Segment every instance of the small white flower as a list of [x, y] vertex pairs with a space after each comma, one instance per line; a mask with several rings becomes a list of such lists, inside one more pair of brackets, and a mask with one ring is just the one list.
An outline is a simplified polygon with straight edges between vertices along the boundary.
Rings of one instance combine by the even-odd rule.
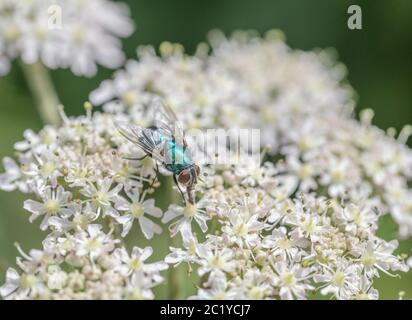
[[[5, 74], [9, 69], [11, 59], [20, 58], [29, 65], [39, 61], [53, 69], [70, 67], [76, 75], [93, 76], [97, 71], [96, 63], [109, 68], [114, 68], [120, 66], [124, 59], [119, 38], [129, 36], [133, 31], [133, 25], [128, 17], [129, 13], [125, 4], [104, 0], [72, 1], [64, 0], [35, 0], [22, 4], [8, 2], [4, 10], [0, 10], [0, 73]], [[87, 18], [83, 13], [88, 11]]]
[[356, 294], [351, 297], [351, 299], [358, 300], [376, 300], [379, 298], [379, 294], [378, 290], [372, 287], [372, 284], [369, 279], [365, 276], [362, 276], [360, 280], [360, 290]]
[[68, 280], [68, 276], [66, 272], [62, 271], [59, 266], [53, 265], [48, 267], [47, 287], [51, 290], [62, 290], [63, 288], [66, 284]]
[[[326, 52], [307, 52], [292, 50], [272, 31], [264, 38], [238, 31], [231, 39], [214, 33], [210, 41], [213, 50], [209, 56], [201, 45], [193, 57], [184, 54], [180, 44], [162, 43], [158, 57], [152, 47], [138, 48], [139, 61], [130, 60], [111, 80], [106, 80], [90, 97], [99, 104], [103, 103], [102, 112], [92, 113], [88, 104], [86, 115], [68, 118], [61, 110], [63, 122], [60, 128], [46, 127], [38, 133], [29, 130], [24, 133], [25, 140], [15, 145], [17, 163], [5, 159], [6, 172], [0, 176], [0, 187], [9, 190], [20, 188], [39, 196], [42, 200], [25, 202], [35, 217], [44, 215], [50, 230], [41, 248], [17, 258], [20, 275], [12, 271], [0, 293], [11, 299], [154, 299], [153, 287], [163, 282], [162, 270], [185, 263], [190, 272], [195, 268], [203, 277], [194, 298], [269, 299], [305, 299], [318, 292], [340, 299], [377, 298], [378, 293], [371, 283], [383, 272], [407, 271], [403, 256], [393, 255], [397, 243], [384, 241], [376, 235], [380, 213], [390, 213], [405, 238], [412, 233], [411, 206], [412, 153], [406, 143], [412, 129], [406, 126], [397, 136], [389, 130], [389, 135], [371, 125], [371, 111], [361, 111], [360, 121], [352, 118], [354, 103], [351, 89], [342, 84], [345, 68], [329, 60]], [[237, 160], [233, 165], [208, 163], [227, 151], [227, 143], [219, 143], [216, 155], [202, 163], [202, 175], [195, 192], [202, 200], [184, 207], [172, 203], [161, 221], [168, 223], [172, 236], [181, 233], [184, 246], [173, 246], [163, 262], [147, 263], [153, 249], [149, 247], [128, 252], [120, 240], [119, 232], [127, 234], [136, 218], [145, 237], [150, 238], [161, 231], [156, 221], [162, 212], [145, 196], [153, 191], [155, 199], [163, 196], [152, 180], [157, 173], [152, 159], [127, 160], [122, 157], [139, 157], [143, 151], [121, 136], [113, 123], [124, 121], [146, 127], [151, 125], [150, 101], [160, 95], [178, 115], [185, 128], [214, 128], [227, 129], [247, 127], [261, 129], [261, 142], [255, 141], [252, 147], [228, 151], [228, 160]], [[64, 13], [65, 29], [60, 32], [41, 32], [42, 15], [35, 15], [27, 22], [27, 15], [35, 8], [43, 8], [38, 0], [26, 5], [7, 0], [13, 10], [0, 11], [0, 56], [0, 70], [10, 60], [21, 58], [26, 62], [42, 61], [50, 67], [70, 67], [76, 73], [92, 74], [96, 69], [96, 63], [110, 65], [119, 62], [118, 50], [98, 50], [100, 43], [110, 41], [110, 48], [119, 48], [118, 36], [126, 32], [125, 15], [119, 5], [105, 0], [71, 1]], [[77, 18], [84, 8], [95, 9], [89, 21]], [[59, 35], [64, 38], [55, 52], [47, 46]], [[59, 188], [71, 194], [72, 200], [57, 196]], [[269, 161], [262, 165], [254, 156], [254, 152]], [[202, 149], [188, 134], [189, 145]], [[14, 23], [14, 14], [21, 15], [21, 23]], [[59, 206], [47, 202], [58, 199]], [[311, 285], [318, 280], [319, 288]]]
[[145, 199], [145, 194], [140, 195], [138, 191], [134, 190], [135, 191], [126, 191], [127, 194], [131, 202], [128, 201], [123, 198], [118, 198], [115, 206], [117, 210], [123, 211], [127, 211], [127, 213], [123, 215], [118, 217], [117, 220], [123, 226], [122, 237], [125, 237], [129, 232], [132, 227], [134, 219], [138, 220], [139, 225], [142, 232], [147, 239], [151, 239], [154, 234], [160, 234], [162, 230], [161, 227], [145, 216], [145, 214], [156, 218], [160, 218], [162, 216], [162, 212], [160, 208], [155, 207], [154, 199]]
[[[0, 288], [0, 295], [7, 298], [10, 295], [21, 285], [20, 276], [17, 271], [13, 268], [8, 268], [6, 274], [6, 282]], [[33, 282], [35, 282], [34, 278], [33, 277]]]
[[39, 154], [35, 153], [32, 154], [35, 161], [30, 163], [24, 170], [23, 173], [33, 179], [33, 183], [39, 185], [46, 185], [49, 183], [54, 187], [56, 187], [58, 183], [56, 179], [62, 175], [60, 169], [61, 161], [56, 154], [49, 150], [45, 150]]
[[144, 263], [152, 254], [154, 250], [150, 247], [146, 247], [143, 249], [136, 247], [134, 247], [130, 256], [125, 249], [116, 249], [115, 254], [119, 255], [120, 259], [123, 263], [119, 268], [128, 274], [142, 272], [146, 274], [158, 274], [159, 272], [168, 268], [167, 264], [163, 262], [149, 263]]
[[353, 232], [364, 231], [371, 232], [377, 228], [376, 226], [378, 217], [377, 213], [367, 206], [363, 207], [363, 208], [358, 206], [354, 204], [350, 204], [341, 211], [341, 215], [344, 220], [345, 229], [349, 232]]
[[358, 286], [359, 280], [359, 275], [361, 271], [361, 266], [357, 264], [349, 265], [344, 262], [340, 262], [338, 269], [334, 270], [327, 266], [324, 266], [324, 274], [314, 275], [314, 281], [317, 282], [325, 283], [321, 288], [320, 292], [324, 295], [332, 294], [338, 299], [348, 299], [359, 291]]
[[273, 263], [273, 268], [277, 275], [273, 277], [273, 284], [279, 287], [279, 294], [281, 298], [285, 300], [298, 299], [306, 299], [306, 290], [311, 290], [312, 286], [305, 281], [311, 277], [310, 269], [306, 269], [296, 264], [290, 267], [285, 263], [283, 262]]
[[27, 184], [21, 181], [22, 175], [21, 171], [19, 167], [14, 160], [6, 156], [3, 160], [3, 164], [5, 171], [4, 173], [0, 174], [0, 189], [6, 191], [12, 191], [17, 188], [22, 192], [28, 192]]
[[217, 270], [220, 270], [228, 273], [233, 272], [236, 268], [236, 263], [234, 260], [234, 255], [233, 251], [228, 248], [219, 249], [217, 248], [210, 248], [205, 245], [199, 245], [197, 251], [198, 251], [198, 255], [201, 259], [200, 262], [200, 267], [198, 271], [199, 275], [202, 276], [206, 273]]
[[375, 241], [370, 241], [366, 243], [364, 248], [360, 256], [359, 260], [364, 267], [365, 271], [368, 276], [372, 276], [378, 274], [378, 270], [388, 274], [390, 270], [391, 271], [395, 271], [399, 270], [405, 272], [409, 269], [407, 265], [399, 261], [399, 259], [393, 255], [393, 251], [398, 247], [398, 241], [394, 240], [387, 242], [378, 239]]
[[273, 293], [273, 287], [270, 282], [270, 275], [266, 272], [261, 272], [257, 268], [246, 270], [244, 278], [239, 289], [243, 292], [243, 299], [260, 300], [270, 297]]
[[250, 215], [248, 208], [241, 207], [240, 210], [232, 210], [227, 216], [229, 223], [225, 224], [222, 230], [230, 236], [234, 242], [239, 242], [242, 246], [244, 242], [248, 247], [256, 245], [259, 239], [258, 232], [265, 228], [265, 224], [259, 221], [258, 218], [259, 218], [257, 214]]
[[205, 201], [201, 200], [194, 204], [189, 203], [184, 207], [182, 207], [174, 204], [170, 205], [168, 209], [165, 213], [162, 219], [162, 223], [167, 223], [176, 218], [177, 218], [169, 227], [170, 230], [173, 236], [182, 229], [186, 225], [191, 226], [191, 223], [194, 219], [204, 233], [207, 231], [207, 221], [209, 218], [204, 207], [206, 205]]
[[125, 298], [129, 300], [149, 300], [154, 299], [154, 295], [151, 289], [154, 285], [149, 279], [145, 277], [140, 273], [133, 273], [131, 277], [130, 281], [127, 285], [126, 290], [126, 294]]
[[177, 248], [171, 247], [170, 250], [171, 251], [165, 258], [165, 263], [173, 264], [176, 268], [181, 262], [194, 263], [198, 263], [199, 259], [197, 255], [198, 251], [199, 242], [196, 236], [192, 232], [190, 226], [186, 225], [182, 227], [181, 232], [183, 243], [183, 248]]
[[228, 282], [224, 273], [219, 271], [215, 271], [211, 273], [211, 274], [205, 286], [207, 289], [200, 288], [195, 296], [190, 297], [189, 299], [206, 300], [232, 300], [236, 299], [239, 295], [239, 291], [235, 288], [231, 288]]
[[88, 198], [93, 207], [97, 209], [97, 215], [98, 217], [102, 211], [104, 217], [105, 216], [108, 215], [113, 217], [117, 217], [119, 215], [113, 206], [116, 201], [118, 201], [119, 197], [118, 193], [123, 187], [120, 183], [111, 189], [114, 181], [110, 178], [106, 177], [106, 178], [97, 181], [96, 186], [93, 184], [89, 184], [84, 187], [80, 192]]
[[48, 224], [54, 227], [55, 230], [59, 232], [65, 232], [73, 230], [83, 230], [87, 229], [87, 226], [95, 220], [96, 213], [92, 209], [92, 207], [89, 202], [84, 205], [77, 203], [73, 203], [73, 206], [71, 207], [72, 213], [70, 217], [51, 216], [48, 220]]
[[30, 222], [32, 222], [40, 216], [45, 215], [41, 223], [40, 228], [44, 231], [50, 224], [49, 219], [54, 216], [60, 216], [66, 219], [73, 214], [73, 210], [71, 206], [70, 200], [71, 194], [63, 189], [60, 185], [56, 190], [51, 187], [47, 187], [42, 190], [40, 196], [42, 198], [42, 202], [31, 200], [26, 200], [24, 203], [24, 209], [32, 213], [29, 219]]
[[101, 225], [94, 224], [88, 226], [86, 231], [79, 233], [75, 239], [75, 241], [79, 246], [76, 253], [78, 256], [82, 256], [87, 255], [93, 260], [106, 252], [110, 252], [114, 249], [115, 245], [120, 240], [114, 240], [110, 238], [110, 236], [103, 233]]
[[262, 242], [262, 246], [269, 249], [274, 257], [283, 261], [289, 260], [290, 262], [299, 261], [301, 257], [302, 253], [298, 248], [306, 245], [305, 239], [296, 239], [287, 234], [287, 228], [281, 227], [273, 230], [271, 235], [264, 238]]

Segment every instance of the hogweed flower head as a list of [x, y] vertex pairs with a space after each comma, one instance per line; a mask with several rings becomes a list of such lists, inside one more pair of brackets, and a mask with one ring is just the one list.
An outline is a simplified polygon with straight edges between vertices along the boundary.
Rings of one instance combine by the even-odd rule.
[[346, 68], [334, 60], [334, 54], [327, 50], [307, 52], [292, 50], [285, 44], [282, 36], [277, 30], [271, 31], [263, 38], [252, 32], [235, 32], [232, 37], [226, 38], [224, 34], [215, 30], [209, 36], [210, 55], [205, 54], [205, 44], [201, 45], [193, 56], [186, 55], [179, 44], [164, 43], [160, 47], [161, 56], [157, 56], [153, 47], [142, 47], [138, 48], [138, 60], [130, 60], [122, 70], [116, 72], [114, 79], [103, 81], [99, 88], [91, 93], [90, 98], [95, 104], [102, 104], [105, 111], [112, 113], [126, 112], [137, 123], [144, 126], [151, 120], [144, 116], [146, 103], [151, 97], [159, 95], [172, 107], [187, 128], [259, 128], [261, 145], [276, 162], [279, 188], [287, 197], [300, 193], [315, 192], [319, 195], [327, 196], [337, 201], [358, 204], [371, 201], [381, 214], [389, 213], [399, 226], [400, 236], [405, 237], [412, 235], [411, 205], [412, 151], [406, 144], [411, 133], [411, 126], [405, 126], [397, 136], [392, 128], [387, 134], [372, 124], [373, 112], [368, 109], [360, 112], [360, 121], [354, 119], [353, 112], [355, 104], [352, 90], [345, 81]]
[[8, 269], [6, 275], [6, 282], [0, 289], [0, 294], [6, 299], [152, 299], [153, 295], [152, 288], [160, 284], [164, 280], [159, 272], [167, 268], [166, 264], [161, 262], [149, 264], [143, 262], [150, 254], [141, 257], [137, 252], [152, 250], [149, 248], [141, 249], [137, 247], [133, 248], [132, 258], [128, 256], [127, 251], [123, 246], [118, 246], [118, 241], [110, 235], [106, 234], [96, 225], [89, 225], [87, 231], [80, 230], [69, 236], [49, 237], [45, 239], [42, 250], [32, 250], [29, 255], [25, 255], [17, 260], [20, 273], [13, 268]]
[[[388, 211], [401, 226], [400, 232], [404, 237], [411, 233], [409, 204], [412, 153], [405, 143], [410, 130], [406, 127], [396, 139], [373, 126], [371, 113], [365, 110], [358, 121], [352, 117], [353, 102], [350, 88], [343, 84], [344, 68], [329, 59], [325, 52], [305, 52], [289, 50], [281, 38], [271, 33], [263, 39], [253, 34], [239, 33], [228, 39], [219, 33], [213, 33], [210, 42], [213, 52], [208, 56], [202, 45], [194, 56], [187, 56], [180, 45], [162, 43], [160, 57], [150, 48], [139, 48], [139, 61], [131, 61], [110, 80], [106, 80], [90, 97], [95, 104], [103, 104], [103, 110], [92, 112], [90, 104], [85, 104], [86, 115], [68, 118], [62, 111], [63, 125], [59, 128], [47, 126], [38, 133], [25, 131], [25, 140], [16, 144], [17, 161], [5, 158], [5, 173], [0, 175], [0, 187], [8, 192], [17, 189], [37, 199], [26, 200], [24, 207], [31, 215], [30, 220], [42, 218], [41, 228], [48, 232], [42, 248], [18, 259], [19, 272], [9, 268], [6, 284], [0, 289], [2, 296], [9, 298], [154, 298], [152, 287], [162, 283], [162, 270], [184, 266], [196, 271], [200, 279], [196, 294], [190, 298], [271, 299], [305, 299], [314, 291], [339, 299], [378, 298], [378, 291], [373, 286], [374, 279], [382, 273], [392, 276], [408, 270], [404, 257], [396, 254], [397, 241], [386, 241], [377, 236], [378, 219]], [[122, 136], [114, 123], [127, 122], [147, 127], [151, 124], [150, 100], [159, 96], [171, 106], [187, 128], [230, 128], [253, 127], [261, 129], [261, 144], [256, 148], [267, 150], [260, 162], [250, 161], [249, 150], [241, 150], [230, 156], [237, 163], [201, 163], [201, 176], [194, 190], [196, 201], [185, 205], [170, 200], [164, 213], [156, 201], [165, 194], [156, 190], [156, 161], [152, 159], [127, 160], [143, 156], [142, 150]], [[126, 249], [122, 238], [133, 232], [140, 232], [149, 240], [163, 232], [182, 239], [182, 246], [171, 245], [162, 262], [147, 262], [154, 249], [136, 247], [131, 252]], [[223, 142], [218, 151], [227, 147]], [[189, 142], [196, 142], [188, 135]]]
[[[317, 291], [325, 295], [331, 295], [337, 299], [353, 299], [366, 294], [370, 298], [377, 298], [377, 293], [373, 286], [373, 279], [383, 272], [391, 275], [398, 271], [406, 272], [408, 268], [402, 257], [393, 253], [397, 245], [397, 241], [387, 242], [375, 235], [379, 215], [372, 205], [361, 210], [350, 204], [338, 204], [330, 199], [312, 194], [302, 194], [294, 199], [286, 198], [276, 199], [264, 186], [236, 185], [227, 185], [216, 194], [214, 187], [205, 187], [202, 191], [202, 200], [208, 203], [206, 211], [212, 217], [211, 225], [215, 225], [216, 233], [207, 233], [206, 239], [202, 242], [189, 228], [182, 231], [185, 240], [182, 248], [171, 248], [171, 253], [166, 257], [166, 261], [172, 264], [186, 263], [192, 266], [197, 265], [199, 275], [207, 279], [199, 289], [197, 295], [192, 298], [202, 299], [215, 297], [219, 288], [219, 295], [236, 299], [306, 299], [309, 294]], [[344, 212], [357, 210], [368, 218], [365, 223], [360, 223], [352, 227], [352, 215], [343, 221]], [[217, 171], [213, 175], [222, 175], [234, 169], [228, 168]], [[267, 179], [277, 180], [276, 175]]]
[[23, 1], [5, 0], [0, 3], [0, 75], [8, 72], [12, 60], [19, 58], [26, 64], [41, 62], [49, 68], [70, 68], [75, 75], [93, 76], [97, 70], [97, 64], [110, 68], [117, 68], [123, 63], [124, 55], [122, 51], [120, 38], [129, 36], [133, 31], [133, 24], [130, 20], [127, 5], [108, 0], [89, 0], [83, 1], [61, 0], [45, 0]]

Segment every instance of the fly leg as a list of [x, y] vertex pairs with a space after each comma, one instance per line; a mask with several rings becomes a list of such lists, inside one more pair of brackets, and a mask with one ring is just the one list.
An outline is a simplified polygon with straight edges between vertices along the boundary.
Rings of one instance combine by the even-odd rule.
[[180, 192], [184, 202], [185, 207], [187, 205], [186, 200], [185, 194], [184, 193], [181, 189], [178, 182], [175, 173], [173, 176], [174, 182], [176, 185], [179, 191]]
[[143, 160], [150, 155], [147, 154], [142, 157], [137, 158], [129, 157], [123, 157], [123, 159], [128, 160], [135, 161], [139, 161]]
[[194, 204], [193, 195], [193, 191], [192, 187], [188, 188], [190, 187], [187, 188], [188, 199], [189, 203], [193, 205]]
[[149, 186], [149, 189], [153, 187], [154, 183], [158, 180], [159, 170], [158, 165], [156, 162], [155, 175], [155, 176], [153, 180]]

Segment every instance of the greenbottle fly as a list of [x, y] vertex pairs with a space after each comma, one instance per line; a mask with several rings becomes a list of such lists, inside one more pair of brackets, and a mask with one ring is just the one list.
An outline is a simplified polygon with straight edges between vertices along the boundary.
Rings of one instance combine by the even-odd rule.
[[[194, 188], [200, 174], [200, 168], [193, 160], [190, 154], [183, 130], [179, 123], [175, 114], [170, 107], [165, 104], [159, 99], [155, 99], [150, 106], [154, 113], [154, 125], [146, 128], [142, 128], [136, 125], [128, 123], [116, 123], [117, 130], [127, 139], [142, 149], [145, 154], [143, 158], [149, 156], [159, 163], [168, 171], [172, 173], [174, 181], [183, 197], [185, 203], [188, 202], [194, 205]], [[185, 187], [184, 193], [181, 186]]]

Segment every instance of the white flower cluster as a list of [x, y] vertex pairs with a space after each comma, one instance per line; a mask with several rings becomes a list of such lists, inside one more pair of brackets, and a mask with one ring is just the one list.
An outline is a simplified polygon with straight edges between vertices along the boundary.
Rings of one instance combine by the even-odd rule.
[[[202, 198], [195, 206], [184, 208], [171, 206], [163, 218], [181, 216], [172, 227], [180, 226], [184, 248], [172, 248], [165, 261], [174, 265], [185, 263], [189, 264], [189, 269], [196, 268], [203, 282], [194, 299], [304, 299], [316, 292], [339, 299], [378, 299], [378, 291], [372, 287], [373, 280], [381, 272], [391, 275], [391, 271], [407, 272], [408, 268], [401, 257], [392, 253], [397, 247], [397, 241], [386, 242], [375, 235], [379, 216], [373, 208], [367, 205], [360, 207], [354, 204], [342, 205], [331, 200], [311, 194], [303, 194], [294, 199], [271, 195], [276, 189], [275, 170], [270, 162], [263, 167], [262, 176], [257, 179], [228, 168], [218, 172], [210, 170], [201, 191]], [[201, 229], [205, 219], [211, 219], [211, 228], [204, 238], [202, 233], [193, 232], [190, 224], [181, 222], [195, 220]]]
[[0, 293], [4, 298], [19, 299], [63, 299], [68, 298], [95, 299], [154, 298], [151, 288], [163, 282], [159, 272], [169, 267], [163, 262], [145, 264], [152, 253], [152, 247], [142, 249], [135, 247], [129, 255], [121, 240], [131, 229], [134, 221], [138, 223], [143, 234], [149, 239], [162, 229], [148, 217], [161, 217], [162, 211], [154, 205], [154, 199], [145, 199], [150, 190], [142, 189], [143, 183], [154, 178], [154, 165], [151, 160], [130, 162], [122, 158], [122, 154], [140, 150], [125, 141], [116, 130], [110, 116], [96, 113], [92, 118], [90, 111], [90, 105], [86, 103], [87, 115], [69, 120], [63, 113], [64, 125], [58, 129], [47, 126], [37, 134], [28, 129], [24, 134], [26, 139], [15, 144], [19, 164], [10, 158], [4, 158], [5, 173], [0, 175], [0, 188], [7, 191], [18, 189], [23, 192], [36, 195], [39, 200], [26, 200], [23, 207], [31, 213], [30, 222], [42, 218], [40, 229], [50, 231], [43, 243], [43, 250], [32, 250], [28, 256], [22, 252], [23, 257], [16, 260], [22, 272], [20, 276], [13, 268], [8, 269], [6, 284], [0, 288]]
[[[69, 119], [62, 111], [63, 125], [59, 128], [47, 126], [38, 133], [28, 130], [24, 134], [25, 140], [15, 144], [17, 162], [10, 158], [3, 159], [5, 173], [0, 174], [0, 189], [8, 191], [17, 190], [37, 197], [24, 202], [24, 207], [30, 214], [30, 221], [41, 219], [40, 228], [49, 232], [41, 251], [33, 251], [17, 260], [21, 273], [9, 268], [6, 283], [0, 289], [1, 296], [12, 299], [41, 298], [154, 298], [151, 288], [162, 282], [161, 271], [183, 263], [196, 270], [200, 278], [199, 289], [193, 298], [264, 299], [304, 299], [317, 292], [339, 299], [378, 298], [378, 292], [373, 287], [373, 279], [381, 275], [408, 270], [403, 257], [395, 254], [397, 241], [387, 242], [377, 236], [378, 220], [383, 213], [390, 212], [397, 222], [403, 222], [401, 233], [405, 236], [412, 232], [410, 197], [411, 151], [405, 145], [409, 129], [405, 128], [396, 140], [371, 125], [371, 112], [363, 111], [360, 123], [351, 117], [353, 106], [350, 89], [342, 84], [343, 67], [327, 61], [325, 53], [291, 51], [275, 32], [270, 32], [265, 40], [242, 32], [227, 40], [217, 33], [212, 36], [213, 53], [209, 56], [203, 43], [193, 57], [185, 55], [181, 46], [165, 43], [161, 45], [162, 58], [157, 56], [152, 48], [139, 48], [140, 61], [130, 61], [125, 68], [91, 94], [91, 100], [96, 104], [104, 103], [103, 112], [92, 113], [92, 104], [85, 103], [86, 115]], [[240, 160], [236, 165], [201, 165], [202, 178], [197, 182], [195, 204], [180, 205], [172, 202], [165, 214], [155, 205], [156, 196], [162, 197], [156, 177], [156, 163], [117, 131], [114, 122], [132, 122], [144, 127], [151, 124], [150, 100], [159, 96], [174, 109], [187, 128], [261, 128], [263, 150], [269, 149], [264, 165], [249, 160], [248, 152], [232, 155]], [[171, 236], [181, 235], [183, 244], [180, 248], [173, 247], [163, 261], [150, 264], [145, 262], [153, 250], [136, 248], [129, 255], [121, 238], [138, 229], [149, 240], [166, 228], [167, 224]]]
[[304, 52], [288, 48], [278, 31], [270, 31], [264, 39], [250, 32], [238, 32], [227, 40], [219, 31], [211, 32], [210, 41], [213, 51], [209, 56], [207, 44], [200, 44], [194, 56], [185, 55], [182, 46], [165, 42], [160, 47], [161, 57], [157, 56], [151, 47], [138, 48], [139, 61], [128, 61], [124, 70], [118, 71], [112, 80], [106, 80], [90, 96], [91, 102], [102, 105], [107, 112], [125, 111], [135, 116], [134, 122], [144, 126], [148, 120], [142, 117], [143, 103], [149, 96], [160, 95], [171, 105], [187, 128], [261, 128], [261, 146], [269, 147], [279, 174], [278, 178], [286, 195], [292, 196], [298, 192], [312, 192], [338, 200], [376, 207], [381, 214], [390, 213], [400, 228], [400, 236], [405, 237], [412, 235], [412, 192], [410, 185], [412, 178], [412, 150], [405, 145], [412, 130], [412, 126], [406, 126], [397, 137], [394, 129], [389, 129], [387, 134], [370, 124], [374, 114], [369, 109], [361, 112], [361, 121], [354, 120], [352, 113], [354, 106], [352, 89], [344, 82], [345, 66], [335, 62], [328, 51]]
[[6, 276], [6, 282], [0, 289], [1, 296], [6, 299], [51, 299], [55, 300], [94, 299], [154, 299], [152, 288], [164, 281], [160, 274], [161, 270], [167, 269], [165, 262], [149, 263], [145, 262], [152, 254], [152, 247], [140, 248], [134, 247], [130, 256], [124, 246], [118, 246], [119, 239], [115, 239], [101, 230], [101, 225], [89, 224], [86, 230], [78, 230], [75, 234], [57, 236], [50, 236], [44, 240], [43, 250], [33, 250], [27, 255], [20, 249], [22, 256], [17, 259], [18, 266], [22, 270], [20, 274], [13, 268], [8, 268]]
[[109, 68], [117, 68], [124, 62], [124, 55], [121, 49], [121, 42], [119, 38], [129, 36], [134, 30], [133, 24], [129, 19], [128, 8], [124, 4], [107, 0], [1, 0], [0, 5], [0, 74], [6, 74], [10, 68], [11, 61], [20, 57], [24, 63], [31, 64], [40, 61], [50, 68], [70, 68], [75, 75], [93, 76], [97, 70], [96, 63]]
[[160, 45], [161, 56], [157, 56], [154, 47], [139, 47], [137, 51], [139, 60], [131, 60], [126, 63], [124, 70], [117, 71], [112, 79], [103, 81], [101, 86], [90, 95], [91, 102], [96, 105], [104, 104], [104, 109], [108, 111], [134, 108], [132, 112], [137, 112], [148, 95], [160, 95], [176, 112], [187, 128], [232, 127], [265, 129], [263, 143], [275, 148], [283, 143], [283, 137], [296, 123], [310, 115], [334, 114], [349, 115], [353, 108], [352, 89], [348, 86], [341, 83], [345, 75], [344, 65], [334, 63], [326, 51], [314, 52], [292, 51], [283, 41], [276, 31], [270, 31], [265, 39], [246, 33], [236, 33], [232, 38], [227, 40], [217, 31], [210, 33], [213, 52], [208, 56], [208, 45], [204, 43], [199, 45], [194, 56], [185, 55], [182, 45], [165, 42]]
[[[182, 207], [172, 202], [164, 215], [149, 196], [158, 185], [152, 182], [155, 176], [155, 164], [151, 159], [125, 160], [142, 152], [117, 132], [114, 122], [131, 118], [126, 114], [91, 113], [91, 104], [85, 103], [87, 115], [69, 119], [62, 113], [64, 124], [61, 128], [46, 127], [38, 134], [26, 130], [24, 141], [15, 144], [19, 164], [10, 158], [5, 159], [6, 172], [0, 175], [0, 187], [5, 190], [19, 190], [37, 195], [38, 200], [26, 200], [23, 207], [31, 213], [30, 221], [41, 218], [40, 229], [51, 231], [43, 243], [43, 251], [35, 251], [17, 262], [23, 273], [8, 269], [6, 284], [0, 289], [0, 294], [7, 298], [153, 298], [151, 288], [161, 282], [160, 271], [167, 268], [167, 264], [187, 263], [197, 266], [199, 275], [207, 278], [195, 298], [219, 297], [234, 298], [305, 298], [320, 287], [323, 294], [332, 293], [336, 298], [345, 299], [360, 297], [377, 298], [377, 292], [372, 287], [372, 281], [380, 272], [404, 271], [408, 269], [400, 257], [393, 255], [397, 242], [386, 242], [376, 236], [378, 214], [370, 203], [341, 205], [334, 199], [330, 200], [307, 193], [294, 199], [287, 196], [279, 185], [278, 170], [274, 164], [269, 162], [262, 167], [246, 160], [235, 166], [203, 166], [203, 181], [197, 185], [197, 203]], [[143, 250], [135, 248], [129, 256], [120, 239], [132, 229], [134, 221], [148, 240], [163, 230], [155, 220], [161, 217], [164, 224], [168, 224], [171, 235], [182, 234], [183, 248], [172, 248], [165, 261], [147, 265], [143, 263], [151, 253], [151, 247]]]

